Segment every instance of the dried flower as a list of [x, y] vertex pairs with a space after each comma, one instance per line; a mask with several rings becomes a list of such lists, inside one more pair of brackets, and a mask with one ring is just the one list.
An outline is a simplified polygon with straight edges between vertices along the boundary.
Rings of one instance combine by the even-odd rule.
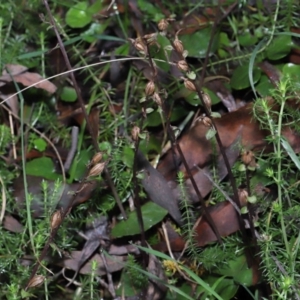
[[185, 60], [181, 60], [177, 62], [177, 68], [181, 71], [187, 72], [189, 69], [189, 67], [186, 61]]
[[157, 37], [157, 33], [150, 33], [152, 34], [147, 34], [143, 36], [144, 40], [148, 43], [151, 43], [155, 41]]
[[203, 124], [207, 127], [211, 127], [212, 126], [212, 122], [210, 118], [205, 116], [205, 117], [202, 118], [202, 120]]
[[136, 141], [138, 140], [140, 132], [140, 128], [138, 126], [134, 126], [131, 131], [131, 135], [133, 140]]
[[62, 216], [62, 212], [61, 210], [57, 210], [52, 214], [50, 223], [51, 229], [52, 230], [56, 228], [61, 224]]
[[181, 78], [184, 80], [184, 84], [187, 89], [191, 91], [196, 91], [196, 87], [193, 82], [183, 77]]
[[153, 95], [153, 97], [152, 97], [154, 101], [159, 105], [157, 106], [162, 106], [162, 100], [160, 96], [156, 91]]
[[41, 275], [37, 275], [33, 277], [28, 284], [28, 286], [26, 287], [30, 288], [37, 287], [41, 285], [41, 283], [42, 285], [45, 279], [45, 276]]
[[155, 89], [155, 85], [154, 80], [153, 82], [152, 80], [148, 82], [145, 88], [145, 92], [146, 96], [150, 96], [154, 93]]
[[134, 39], [129, 39], [133, 45], [136, 49], [138, 51], [144, 54], [145, 53], [147, 53], [147, 49], [145, 45], [142, 41], [141, 38], [138, 38]]
[[247, 205], [248, 199], [248, 193], [245, 189], [241, 189], [239, 190], [238, 191], [239, 200], [241, 207], [242, 207]]
[[105, 167], [105, 162], [101, 162], [103, 163], [99, 163], [92, 167], [88, 174], [88, 177], [92, 176], [96, 176], [100, 175], [103, 171]]
[[204, 92], [202, 92], [202, 97], [205, 104], [208, 109], [210, 109], [212, 104], [210, 96], [206, 93]]
[[173, 43], [174, 48], [179, 54], [183, 54], [184, 50], [184, 48], [182, 43], [183, 42], [179, 40], [177, 36], [176, 37]]
[[161, 31], [166, 31], [167, 27], [168, 27], [169, 23], [166, 19], [163, 19], [159, 21], [158, 25], [158, 29]]
[[103, 154], [100, 152], [99, 152], [95, 154], [92, 159], [89, 165], [89, 167], [93, 166], [100, 162], [102, 160]]
[[244, 150], [242, 153], [241, 158], [242, 162], [247, 166], [253, 163], [253, 160], [255, 163], [254, 157], [254, 153], [251, 151]]

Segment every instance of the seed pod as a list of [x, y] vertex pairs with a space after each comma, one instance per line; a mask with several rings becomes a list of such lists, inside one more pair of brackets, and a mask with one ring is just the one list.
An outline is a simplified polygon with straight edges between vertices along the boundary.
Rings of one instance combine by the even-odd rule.
[[248, 151], [246, 150], [242, 152], [241, 159], [243, 163], [247, 166], [251, 164], [253, 162], [254, 158], [254, 153], [252, 151]]
[[196, 91], [196, 87], [193, 82], [183, 77], [181, 78], [184, 80], [184, 84], [187, 89], [191, 91]]
[[181, 71], [187, 72], [189, 69], [189, 67], [186, 61], [185, 60], [181, 60], [177, 62], [177, 68]]
[[154, 93], [155, 89], [155, 85], [154, 80], [153, 82], [152, 80], [148, 82], [145, 88], [145, 92], [146, 96], [150, 96]]
[[88, 177], [92, 176], [96, 176], [100, 175], [103, 171], [105, 166], [105, 162], [101, 162], [103, 163], [99, 163], [92, 167], [88, 174]]
[[41, 283], [42, 285], [45, 279], [45, 276], [41, 275], [37, 275], [33, 277], [28, 284], [28, 286], [26, 287], [30, 288], [37, 287], [41, 285]]
[[178, 39], [177, 35], [173, 43], [174, 48], [179, 54], [183, 54], [184, 50], [184, 48], [182, 42]]
[[212, 122], [210, 118], [205, 116], [205, 117], [202, 118], [202, 120], [203, 124], [207, 127], [211, 127], [212, 126]]
[[146, 47], [142, 41], [141, 38], [131, 39], [130, 37], [128, 40], [131, 42], [136, 49], [136, 50], [140, 52], [145, 53], [147, 52], [147, 48]]
[[167, 27], [168, 27], [169, 23], [166, 19], [163, 19], [159, 21], [158, 25], [158, 29], [161, 31], [166, 31]]
[[140, 132], [140, 128], [138, 126], [134, 126], [131, 131], [131, 134], [133, 141], [137, 141], [139, 137]]
[[157, 106], [162, 106], [162, 99], [158, 93], [156, 92], [155, 92], [152, 98], [153, 98], [153, 100], [159, 105]]
[[211, 107], [211, 100], [210, 96], [206, 93], [202, 92], [202, 94], [203, 100], [207, 108], [210, 109]]
[[247, 205], [248, 199], [247, 201], [248, 197], [248, 193], [245, 189], [241, 189], [239, 190], [238, 191], [239, 200], [241, 207], [242, 207]]
[[95, 154], [92, 159], [89, 165], [89, 167], [93, 166], [100, 162], [102, 160], [103, 154], [100, 152], [99, 152]]
[[146, 40], [147, 43], [151, 43], [155, 41], [157, 37], [157, 33], [150, 33], [152, 34], [147, 34], [143, 36], [144, 40]]
[[61, 210], [57, 210], [52, 214], [50, 223], [51, 229], [52, 230], [58, 227], [61, 223], [62, 218], [62, 214]]

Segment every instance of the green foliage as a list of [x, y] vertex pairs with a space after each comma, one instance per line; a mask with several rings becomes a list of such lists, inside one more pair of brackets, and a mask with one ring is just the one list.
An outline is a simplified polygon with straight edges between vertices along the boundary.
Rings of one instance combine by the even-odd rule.
[[[298, 220], [300, 217], [300, 213], [298, 201], [299, 195], [298, 189], [296, 188], [298, 180], [298, 172], [294, 172], [299, 168], [298, 164], [299, 160], [291, 149], [289, 144], [282, 136], [282, 130], [285, 125], [292, 126], [293, 122], [298, 116], [298, 112], [289, 109], [288, 114], [286, 109], [289, 105], [288, 99], [296, 95], [293, 89], [289, 78], [283, 78], [278, 87], [272, 94], [273, 98], [279, 107], [279, 110], [274, 110], [272, 104], [263, 99], [259, 99], [255, 104], [253, 109], [255, 117], [259, 120], [262, 127], [270, 131], [269, 140], [273, 147], [274, 153], [269, 155], [265, 160], [268, 166], [265, 170], [265, 173], [277, 188], [277, 199], [267, 207], [264, 205], [264, 210], [263, 219], [261, 223], [260, 230], [263, 232], [260, 239], [261, 253], [264, 274], [271, 285], [276, 299], [289, 299], [294, 297], [297, 292], [296, 279], [300, 271], [298, 267], [298, 262], [300, 258], [299, 245], [300, 240]], [[284, 149], [288, 155], [284, 155]]]

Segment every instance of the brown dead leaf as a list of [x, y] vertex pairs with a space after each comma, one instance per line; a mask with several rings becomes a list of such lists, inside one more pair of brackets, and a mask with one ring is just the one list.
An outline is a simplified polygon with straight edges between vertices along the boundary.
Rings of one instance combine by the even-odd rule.
[[[92, 261], [96, 261], [98, 267], [95, 272], [97, 276], [102, 276], [106, 274], [106, 269], [102, 259], [100, 255], [96, 254], [91, 257], [89, 261], [83, 265], [79, 272], [81, 274], [91, 274], [92, 270]], [[123, 269], [124, 265], [125, 261], [126, 263], [127, 257], [125, 256], [112, 256], [110, 257], [106, 257], [106, 262], [108, 267], [108, 271], [111, 273], [116, 272]], [[59, 262], [58, 265], [59, 265], [68, 269], [70, 269], [76, 272], [77, 270], [78, 264], [82, 256], [82, 251], [72, 251], [71, 254], [71, 258], [67, 258]]]
[[[239, 223], [237, 218], [237, 214], [234, 207], [232, 206], [230, 202], [225, 201], [213, 206], [209, 207], [208, 210], [216, 226], [221, 237], [225, 237], [229, 235], [234, 233], [239, 230]], [[201, 216], [199, 221], [195, 229], [195, 239], [197, 246], [201, 247], [205, 246], [210, 243], [217, 241], [217, 237], [209, 224], [205, 218], [206, 217]], [[179, 252], [183, 250], [186, 242], [183, 237], [176, 234], [173, 234], [168, 236], [170, 244], [171, 250], [175, 252]], [[165, 242], [161, 242], [156, 245], [153, 248], [159, 251], [167, 252], [167, 247]]]
[[[57, 205], [63, 208], [67, 208], [70, 202], [74, 199], [74, 205], [77, 205], [86, 201], [90, 198], [92, 193], [96, 187], [96, 181], [91, 181], [83, 188], [76, 194], [75, 198], [73, 197], [74, 191], [75, 193], [80, 186], [80, 183], [66, 184], [65, 187], [61, 186], [61, 190], [57, 192], [57, 199], [55, 199], [56, 202], [52, 203], [53, 209]], [[34, 217], [41, 217], [44, 212], [44, 205], [43, 201], [44, 197], [41, 185], [43, 178], [29, 175], [27, 175], [28, 191], [33, 197], [31, 205], [32, 212]], [[21, 209], [25, 206], [25, 196], [23, 179], [22, 175], [16, 179], [13, 184], [14, 191], [13, 193], [18, 207]], [[54, 186], [54, 181], [48, 180], [48, 192], [53, 194]], [[63, 187], [65, 189], [62, 191]], [[62, 192], [62, 196], [60, 196]]]
[[10, 215], [6, 215], [4, 218], [3, 223], [3, 227], [7, 230], [11, 232], [18, 233], [23, 232], [24, 228], [22, 224], [16, 219], [12, 216]]
[[[7, 67], [11, 74], [10, 75], [7, 71], [3, 71], [3, 73], [1, 77], [0, 78], [0, 87], [4, 85], [13, 81], [20, 83], [26, 87], [31, 85], [36, 84], [35, 87], [41, 89], [45, 90], [51, 94], [55, 93], [57, 89], [55, 85], [48, 80], [44, 80], [44, 78], [39, 74], [38, 73], [26, 72], [27, 68], [23, 66], [19, 65], [9, 65], [5, 66]], [[38, 82], [43, 80], [45, 81], [38, 83]]]

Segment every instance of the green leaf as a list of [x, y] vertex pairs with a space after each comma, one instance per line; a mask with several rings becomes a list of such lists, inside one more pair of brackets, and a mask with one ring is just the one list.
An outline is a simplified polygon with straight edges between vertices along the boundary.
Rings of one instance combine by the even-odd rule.
[[82, 150], [75, 158], [71, 166], [69, 173], [72, 174], [72, 180], [74, 180], [78, 181], [82, 180], [85, 175], [87, 168], [87, 166], [92, 157], [92, 150]]
[[[220, 277], [209, 275], [206, 277], [204, 277], [205, 282], [209, 284], [222, 298], [224, 300], [228, 300], [233, 299], [239, 287], [234, 281], [235, 280], [231, 279], [224, 277], [225, 276]], [[205, 291], [202, 287], [198, 287], [196, 292], [199, 296], [200, 292], [202, 295]], [[202, 296], [203, 300], [206, 297]]]
[[131, 168], [133, 167], [134, 155], [134, 150], [130, 147], [128, 146], [124, 146], [122, 155], [122, 159], [123, 163], [128, 167]]
[[278, 60], [288, 55], [293, 45], [292, 40], [290, 35], [281, 35], [274, 38], [271, 43], [268, 47], [266, 51], [267, 58], [271, 60]]
[[41, 138], [36, 138], [38, 139], [34, 139], [33, 142], [34, 148], [41, 152], [42, 152], [46, 149], [47, 145], [46, 141], [45, 140]]
[[[166, 216], [168, 212], [163, 208], [153, 202], [149, 202], [141, 207], [145, 231], [149, 229], [158, 223]], [[137, 218], [136, 211], [129, 213], [128, 219], [120, 222], [113, 228], [111, 233], [114, 238], [118, 238], [126, 236], [130, 236], [135, 235], [140, 233], [140, 229]]]
[[292, 81], [296, 88], [300, 89], [300, 66], [292, 63], [288, 63], [284, 65], [282, 70], [284, 77], [290, 77]]
[[264, 73], [256, 86], [255, 85], [255, 90], [259, 93], [261, 97], [265, 97], [270, 95], [270, 91], [274, 89], [274, 87], [267, 76]]
[[[204, 58], [206, 55], [207, 50], [209, 43], [211, 35], [211, 27], [207, 27], [207, 28], [202, 29], [192, 34], [188, 34], [179, 36], [179, 38], [182, 42], [184, 46], [184, 49], [188, 51], [188, 55], [194, 57], [200, 58]], [[210, 55], [214, 53], [217, 50], [219, 42], [219, 34], [216, 34], [213, 39]]]
[[218, 274], [223, 275], [233, 278], [235, 282], [239, 283], [240, 285], [249, 286], [247, 287], [252, 286], [252, 279], [253, 277], [252, 270], [248, 268], [247, 264], [246, 256], [242, 255], [235, 258], [235, 259], [228, 262], [227, 265], [218, 269]]
[[[231, 87], [234, 89], [239, 90], [244, 89], [250, 87], [250, 82], [248, 72], [248, 65], [244, 65], [236, 68], [233, 73], [230, 83]], [[259, 80], [261, 76], [261, 70], [257, 68], [254, 68], [253, 71], [253, 82], [254, 84], [259, 81]]]
[[67, 11], [65, 19], [68, 26], [72, 27], [73, 28], [80, 28], [84, 27], [89, 24], [92, 20], [92, 13], [87, 10], [88, 6], [88, 2], [78, 2], [77, 4], [72, 7]]
[[66, 102], [73, 102], [77, 100], [77, 94], [74, 88], [68, 87], [64, 87], [62, 90], [60, 97], [61, 99], [62, 100]]
[[258, 40], [256, 36], [252, 35], [249, 31], [249, 30], [245, 31], [244, 31], [243, 35], [238, 36], [238, 41], [240, 44], [240, 45], [245, 47], [252, 46], [256, 44]]
[[297, 155], [296, 155], [294, 151], [288, 142], [285, 138], [281, 137], [281, 143], [284, 148], [285, 149], [292, 160], [297, 168], [298, 168], [299, 171], [300, 169], [300, 161]]
[[55, 173], [55, 167], [53, 162], [51, 158], [45, 157], [40, 157], [42, 158], [37, 158], [30, 161], [26, 163], [26, 174], [45, 178], [46, 179], [52, 180], [56, 180], [57, 178], [61, 178], [61, 175]]

